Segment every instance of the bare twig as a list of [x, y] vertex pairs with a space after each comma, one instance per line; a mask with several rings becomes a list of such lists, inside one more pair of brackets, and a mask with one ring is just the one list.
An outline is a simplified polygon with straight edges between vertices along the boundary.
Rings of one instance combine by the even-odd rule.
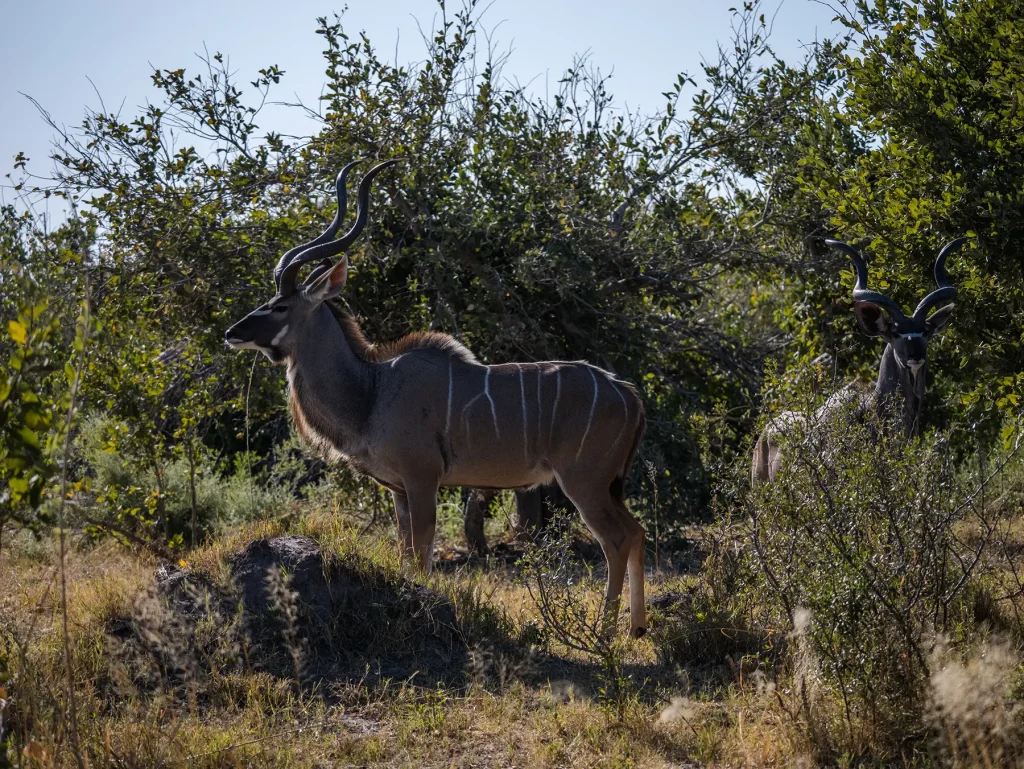
[[86, 769], [86, 763], [80, 747], [77, 720], [77, 707], [73, 674], [73, 664], [68, 626], [66, 565], [66, 532], [64, 511], [68, 494], [68, 468], [70, 453], [72, 423], [74, 418], [89, 335], [90, 317], [90, 301], [88, 277], [86, 272], [85, 277], [85, 296], [83, 304], [83, 318], [81, 326], [81, 346], [69, 397], [69, 403], [64, 426], [64, 440], [61, 473], [61, 496], [58, 515], [60, 581], [60, 597], [63, 649], [65, 661], [69, 727], [72, 751], [79, 769]]

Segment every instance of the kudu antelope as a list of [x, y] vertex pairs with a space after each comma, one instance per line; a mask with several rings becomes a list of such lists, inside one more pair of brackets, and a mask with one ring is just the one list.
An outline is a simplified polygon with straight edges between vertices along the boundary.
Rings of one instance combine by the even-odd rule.
[[[860, 396], [851, 386], [839, 391], [814, 413], [813, 422], [825, 422], [832, 414], [856, 399], [856, 411], [861, 414], [871, 408], [889, 417], [897, 416], [904, 435], [909, 438], [916, 435], [925, 394], [928, 342], [950, 322], [954, 305], [948, 304], [928, 315], [937, 304], [955, 299], [958, 290], [950, 283], [945, 267], [947, 256], [966, 242], [964, 237], [946, 244], [939, 252], [933, 269], [937, 288], [922, 299], [912, 314], [907, 316], [898, 303], [881, 293], [868, 289], [868, 268], [861, 254], [843, 241], [825, 240], [828, 245], [841, 250], [849, 256], [855, 268], [854, 308], [859, 327], [868, 336], [881, 338], [887, 343], [882, 357], [874, 391]], [[768, 423], [755, 445], [752, 467], [752, 483], [773, 481], [781, 468], [781, 437], [787, 428], [807, 418], [798, 412], [782, 412]]]
[[[391, 490], [395, 504], [403, 563], [414, 557], [422, 569], [430, 572], [435, 531], [436, 496], [440, 486], [507, 488], [531, 486], [557, 480], [599, 542], [607, 559], [606, 619], [614, 623], [626, 572], [630, 582], [630, 627], [635, 637], [645, 632], [644, 573], [644, 530], [624, 505], [624, 482], [645, 429], [644, 407], [632, 385], [582, 361], [484, 365], [451, 336], [434, 332], [412, 334], [384, 347], [368, 343], [352, 316], [330, 303], [345, 287], [349, 263], [343, 253], [366, 226], [371, 180], [396, 160], [375, 165], [363, 178], [358, 188], [356, 222], [344, 237], [333, 239], [345, 210], [345, 167], [337, 179], [339, 210], [330, 227], [317, 239], [287, 251], [274, 271], [277, 290], [274, 297], [227, 330], [226, 341], [235, 348], [260, 350], [274, 363], [286, 365], [291, 410], [298, 434], [334, 460], [342, 460]], [[300, 266], [321, 262], [301, 285], [297, 281]]]

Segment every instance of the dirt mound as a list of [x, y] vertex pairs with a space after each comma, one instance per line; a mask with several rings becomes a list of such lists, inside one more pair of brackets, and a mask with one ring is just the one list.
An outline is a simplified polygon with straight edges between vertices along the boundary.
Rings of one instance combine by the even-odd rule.
[[224, 673], [234, 669], [257, 669], [309, 683], [380, 678], [407, 678], [417, 672], [425, 680], [450, 681], [464, 675], [468, 656], [454, 607], [443, 595], [400, 578], [390, 577], [364, 564], [324, 556], [315, 540], [305, 537], [285, 536], [255, 540], [230, 559], [230, 575], [222, 584], [184, 569], [158, 569], [155, 587], [138, 601], [131, 616], [112, 619], [110, 633], [119, 643], [137, 684], [149, 679], [184, 679], [211, 672]]

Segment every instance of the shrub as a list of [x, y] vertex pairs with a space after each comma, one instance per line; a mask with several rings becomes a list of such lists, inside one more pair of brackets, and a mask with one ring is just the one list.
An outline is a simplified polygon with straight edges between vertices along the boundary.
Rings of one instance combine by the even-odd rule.
[[823, 424], [794, 418], [783, 431], [784, 470], [774, 483], [756, 487], [748, 497], [749, 542], [738, 567], [744, 604], [760, 614], [761, 622], [781, 637], [787, 627], [799, 632], [799, 643], [793, 643], [789, 663], [803, 693], [813, 690], [837, 704], [844, 729], [816, 730], [818, 747], [827, 752], [872, 750], [883, 751], [927, 731], [926, 710], [934, 671], [930, 651], [939, 639], [946, 639], [954, 648], [969, 649], [992, 623], [979, 623], [978, 603], [993, 575], [988, 557], [999, 532], [997, 517], [982, 492], [993, 474], [979, 478], [957, 469], [946, 432], [908, 442], [875, 417], [856, 418], [852, 407]]
[[183, 456], [172, 459], [164, 466], [141, 465], [118, 452], [110, 435], [120, 429], [118, 422], [104, 416], [94, 416], [87, 421], [78, 440], [79, 454], [90, 472], [94, 499], [82, 507], [82, 518], [94, 533], [105, 532], [150, 543], [157, 548], [182, 546], [187, 542], [199, 543], [207, 536], [223, 528], [264, 517], [280, 515], [292, 508], [298, 490], [295, 486], [303, 480], [305, 463], [300, 457], [294, 440], [281, 444], [274, 453], [274, 462], [262, 469], [250, 465], [246, 454], [236, 455], [233, 465], [225, 468], [206, 455], [193, 465]]
[[573, 551], [573, 529], [576, 516], [563, 510], [556, 513], [549, 525], [518, 563], [522, 570], [520, 577], [543, 623], [540, 635], [546, 641], [600, 666], [600, 684], [599, 701], [621, 720], [633, 693], [633, 684], [625, 675], [623, 669], [625, 649], [624, 635], [616, 631], [615, 623], [606, 617], [603, 596], [597, 591]]

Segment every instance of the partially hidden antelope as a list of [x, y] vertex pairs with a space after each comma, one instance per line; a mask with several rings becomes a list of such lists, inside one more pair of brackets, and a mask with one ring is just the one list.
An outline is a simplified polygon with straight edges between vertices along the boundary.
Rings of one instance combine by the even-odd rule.
[[[869, 336], [883, 339], [886, 343], [874, 390], [861, 396], [850, 386], [839, 391], [814, 412], [813, 423], [820, 424], [856, 399], [855, 412], [863, 415], [869, 408], [889, 418], [895, 418], [907, 439], [917, 435], [926, 389], [927, 349], [929, 341], [951, 321], [954, 304], [947, 304], [929, 315], [934, 306], [955, 299], [958, 290], [951, 284], [945, 268], [946, 258], [966, 242], [966, 237], [948, 242], [939, 252], [933, 269], [937, 288], [923, 298], [910, 316], [906, 315], [899, 304], [882, 293], [868, 289], [868, 268], [861, 254], [845, 242], [826, 239], [826, 244], [845, 252], [853, 263], [857, 277], [853, 293], [855, 315], [860, 329]], [[766, 425], [755, 446], [752, 467], [752, 483], [772, 482], [780, 471], [782, 459], [782, 436], [789, 427], [806, 421], [806, 415], [788, 410], [776, 416]]]
[[[483, 365], [453, 337], [437, 332], [413, 333], [385, 346], [370, 344], [352, 316], [331, 302], [344, 289], [348, 271], [346, 251], [366, 225], [371, 180], [396, 160], [376, 164], [358, 184], [356, 222], [344, 236], [334, 239], [345, 210], [347, 165], [337, 177], [338, 213], [322, 236], [285, 252], [274, 271], [276, 295], [226, 331], [226, 342], [234, 348], [260, 350], [272, 363], [286, 366], [291, 411], [298, 434], [333, 460], [342, 460], [389, 489], [394, 498], [403, 564], [414, 560], [423, 571], [430, 572], [435, 532], [437, 491], [442, 485], [499, 488], [529, 487], [555, 480], [577, 508], [603, 549], [607, 565], [605, 622], [615, 623], [625, 576], [629, 576], [631, 633], [639, 637], [647, 629], [644, 596], [644, 530], [624, 504], [624, 484], [645, 429], [644, 407], [633, 386], [586, 362], [551, 362]], [[320, 262], [303, 283], [298, 283], [299, 268], [311, 262]]]

